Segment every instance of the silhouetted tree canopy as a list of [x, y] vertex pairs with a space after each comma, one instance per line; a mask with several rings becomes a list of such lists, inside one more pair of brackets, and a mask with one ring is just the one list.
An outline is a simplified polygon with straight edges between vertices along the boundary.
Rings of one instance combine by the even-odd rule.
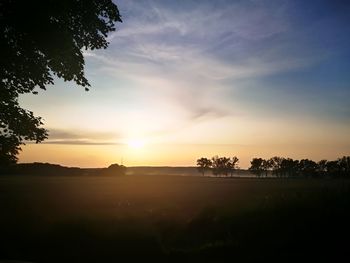
[[260, 158], [253, 158], [251, 162], [251, 166], [249, 168], [250, 171], [257, 176], [261, 176], [264, 171], [266, 177], [271, 170], [271, 174], [280, 177], [295, 177], [299, 176], [306, 177], [346, 177], [350, 178], [350, 156], [344, 156], [333, 161], [321, 160], [316, 163], [315, 161], [307, 159], [298, 160], [294, 160], [290, 158], [286, 158], [280, 157], [275, 156], [267, 160]]
[[84, 58], [81, 50], [91, 50], [105, 48], [109, 45], [106, 39], [108, 33], [115, 30], [115, 22], [122, 22], [117, 6], [110, 0], [48, 0], [44, 1], [34, 0], [28, 1], [0, 0], [0, 50], [1, 54], [0, 65], [0, 164], [7, 164], [16, 162], [16, 157], [21, 145], [27, 140], [41, 142], [48, 136], [47, 131], [41, 127], [43, 123], [40, 117], [35, 117], [32, 112], [20, 107], [18, 100], [19, 94], [30, 93], [37, 94], [36, 87], [45, 90], [46, 85], [54, 83], [54, 77], [61, 78], [65, 81], [73, 81], [87, 90], [90, 85], [84, 74]]
[[212, 161], [210, 159], [206, 158], [199, 158], [201, 159], [197, 159], [197, 164], [198, 168], [197, 168], [199, 172], [201, 172], [204, 177], [204, 175], [205, 171], [210, 169], [212, 165]]
[[226, 176], [230, 173], [231, 167], [230, 159], [231, 158], [214, 156], [213, 158], [212, 156], [212, 166], [213, 170], [212, 170], [214, 175], [224, 175]]
[[231, 158], [214, 156], [210, 159], [206, 158], [203, 157], [197, 160], [197, 166], [198, 171], [202, 173], [203, 177], [206, 170], [211, 170], [214, 175], [223, 175], [227, 176], [229, 173], [232, 177], [236, 169], [238, 169], [238, 165], [239, 161], [238, 157], [235, 156]]
[[261, 176], [264, 170], [263, 168], [263, 164], [264, 160], [261, 158], [253, 158], [250, 163], [251, 163], [251, 167], [249, 169], [252, 173], [259, 177]]
[[102, 175], [125, 175], [126, 173], [126, 167], [122, 165], [116, 164], [112, 164], [106, 169], [102, 169]]
[[[295, 160], [291, 158], [287, 158], [276, 156], [269, 159], [257, 158], [253, 158], [250, 163], [249, 171], [258, 177], [265, 175], [265, 177], [271, 176], [282, 177], [304, 177], [335, 178], [339, 177], [346, 178], [350, 178], [350, 156], [344, 156], [333, 161], [321, 160], [317, 163], [314, 161], [309, 159]], [[238, 168], [239, 158], [235, 156], [231, 158], [215, 156], [210, 159], [203, 157], [197, 160], [197, 170], [203, 174], [207, 170], [211, 170], [214, 176], [223, 175], [227, 176], [229, 173], [232, 177], [234, 173]]]

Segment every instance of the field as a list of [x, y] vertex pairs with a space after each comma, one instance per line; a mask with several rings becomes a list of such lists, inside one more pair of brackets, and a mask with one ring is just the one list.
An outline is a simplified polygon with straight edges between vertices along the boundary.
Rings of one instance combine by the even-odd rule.
[[0, 260], [20, 260], [34, 262], [127, 262], [143, 260], [157, 262], [238, 262], [269, 260], [274, 259], [284, 261], [306, 260], [334, 262], [341, 258], [349, 258], [348, 249], [350, 235], [350, 182], [345, 180], [309, 179], [280, 179], [222, 178], [167, 176], [135, 176], [122, 177], [64, 176], [0, 176]]

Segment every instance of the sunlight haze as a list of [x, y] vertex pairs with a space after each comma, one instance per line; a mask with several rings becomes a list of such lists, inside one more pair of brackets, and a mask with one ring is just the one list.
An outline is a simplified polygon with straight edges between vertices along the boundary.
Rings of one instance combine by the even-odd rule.
[[56, 80], [54, 85], [36, 95], [29, 94], [21, 96], [21, 104], [43, 118], [50, 135], [48, 140], [41, 144], [27, 144], [19, 156], [19, 162], [48, 162], [71, 166], [90, 167], [102, 167], [123, 161], [126, 166], [145, 165], [155, 165], [194, 166], [198, 157], [211, 157], [215, 155], [236, 156], [240, 158], [239, 167], [247, 168], [252, 157], [268, 158], [276, 155], [294, 158], [333, 159], [350, 153], [350, 106], [349, 101], [350, 35], [348, 14], [326, 3], [316, 6], [310, 1], [179, 1], [138, 1], [116, 0], [124, 23], [117, 24], [117, 31], [108, 36], [111, 45], [105, 50], [84, 52], [87, 78], [92, 85], [89, 93], [72, 83]]

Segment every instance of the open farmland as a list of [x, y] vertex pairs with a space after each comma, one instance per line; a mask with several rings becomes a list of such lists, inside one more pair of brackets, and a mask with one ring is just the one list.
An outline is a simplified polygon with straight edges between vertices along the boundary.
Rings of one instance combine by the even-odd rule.
[[35, 262], [117, 262], [121, 260], [138, 260], [150, 258], [154, 261], [195, 262], [231, 262], [235, 260], [260, 260], [266, 258], [273, 258], [285, 261], [302, 258], [332, 260], [346, 256], [350, 230], [350, 182], [346, 180], [295, 179], [218, 178], [173, 176], [140, 176], [109, 177], [83, 176], [70, 177], [66, 176], [0, 176], [0, 242], [0, 260], [23, 260]]

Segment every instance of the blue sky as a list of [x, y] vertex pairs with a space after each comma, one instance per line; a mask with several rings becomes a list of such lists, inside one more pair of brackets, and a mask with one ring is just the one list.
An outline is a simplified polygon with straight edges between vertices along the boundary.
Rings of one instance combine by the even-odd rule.
[[[265, 1], [261, 0], [241, 1], [141, 1], [121, 0], [116, 2], [122, 15], [123, 23], [117, 25], [117, 31], [109, 35], [110, 46], [105, 50], [85, 52], [86, 74], [92, 86], [91, 91], [87, 93], [73, 84], [57, 81], [54, 86], [36, 96], [26, 96], [22, 98], [22, 103], [39, 115], [44, 117], [46, 125], [51, 131], [51, 136], [46, 145], [40, 146], [29, 145], [24, 150], [20, 160], [31, 161], [34, 157], [44, 161], [59, 162], [83, 166], [91, 165], [93, 156], [98, 160], [93, 165], [102, 166], [114, 159], [94, 155], [71, 162], [51, 154], [39, 155], [41, 147], [50, 152], [49, 143], [55, 148], [59, 144], [69, 149], [83, 145], [108, 146], [119, 148], [115, 150], [116, 159], [127, 154], [131, 164], [156, 164], [191, 165], [202, 155], [199, 145], [208, 145], [204, 152], [210, 155], [223, 154], [240, 155], [244, 167], [252, 156], [287, 155], [297, 158], [307, 157], [317, 159], [350, 154], [350, 108], [348, 100], [350, 93], [350, 4], [345, 1]], [[139, 140], [148, 145], [148, 159], [139, 152], [122, 149], [131, 140]], [[172, 149], [170, 145], [183, 147], [172, 152], [190, 151], [192, 155], [182, 158], [174, 156], [160, 161], [159, 155], [171, 155]]]

